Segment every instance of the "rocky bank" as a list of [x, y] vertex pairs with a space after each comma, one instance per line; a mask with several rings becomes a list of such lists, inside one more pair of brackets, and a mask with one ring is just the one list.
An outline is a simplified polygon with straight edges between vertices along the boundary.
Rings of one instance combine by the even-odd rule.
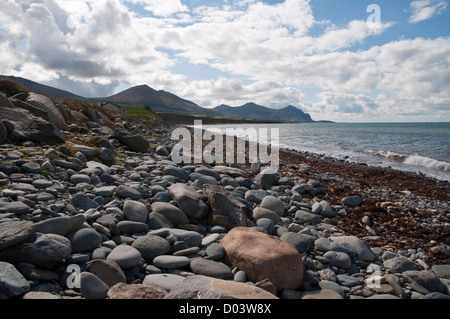
[[90, 110], [74, 110], [31, 92], [8, 98], [0, 93], [0, 297], [15, 299], [185, 299], [193, 298], [284, 299], [448, 299], [450, 274], [448, 184], [415, 175], [338, 161], [313, 154], [282, 150], [280, 171], [274, 174], [257, 165], [214, 165], [174, 164], [170, 156], [174, 142], [169, 139], [174, 126], [160, 120], [136, 118]]

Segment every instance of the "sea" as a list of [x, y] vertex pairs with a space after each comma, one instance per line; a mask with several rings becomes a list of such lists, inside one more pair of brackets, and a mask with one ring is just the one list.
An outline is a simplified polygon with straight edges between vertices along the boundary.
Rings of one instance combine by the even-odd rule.
[[279, 147], [298, 151], [313, 153], [351, 162], [364, 163], [370, 166], [387, 167], [404, 171], [419, 172], [426, 176], [450, 182], [450, 123], [308, 123], [306, 124], [245, 124], [203, 125], [204, 130], [219, 129], [225, 134], [227, 128], [241, 128], [245, 130], [249, 128], [267, 128], [269, 133], [271, 128], [279, 128]]

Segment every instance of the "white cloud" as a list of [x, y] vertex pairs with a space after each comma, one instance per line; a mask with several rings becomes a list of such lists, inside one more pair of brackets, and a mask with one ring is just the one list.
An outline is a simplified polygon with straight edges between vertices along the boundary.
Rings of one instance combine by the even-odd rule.
[[412, 14], [409, 19], [409, 23], [417, 23], [422, 21], [427, 20], [435, 16], [440, 14], [446, 10], [447, 6], [447, 2], [440, 0], [418, 0], [411, 2], [409, 10], [413, 13]]
[[152, 12], [157, 16], [166, 17], [170, 16], [176, 13], [189, 11], [188, 7], [182, 4], [180, 0], [125, 0], [126, 2], [130, 2], [134, 4], [140, 4], [144, 5], [145, 10]]

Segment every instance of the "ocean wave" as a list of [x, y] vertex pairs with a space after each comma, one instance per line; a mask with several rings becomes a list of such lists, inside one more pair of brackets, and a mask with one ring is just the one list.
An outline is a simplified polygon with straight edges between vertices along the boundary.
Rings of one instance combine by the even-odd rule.
[[408, 157], [404, 160], [404, 164], [419, 166], [435, 169], [446, 171], [450, 171], [450, 162], [443, 161], [439, 161], [435, 159], [429, 157], [418, 155], [412, 155]]
[[369, 150], [368, 153], [372, 155], [386, 158], [401, 162], [404, 162], [407, 158], [411, 156], [411, 154], [407, 154], [393, 151], [377, 150]]
[[392, 151], [378, 150], [371, 150], [367, 152], [372, 155], [382, 157], [396, 161], [402, 163], [406, 165], [419, 166], [427, 168], [446, 171], [450, 171], [450, 162], [442, 161], [437, 160], [430, 157], [425, 156], [417, 154], [409, 154]]

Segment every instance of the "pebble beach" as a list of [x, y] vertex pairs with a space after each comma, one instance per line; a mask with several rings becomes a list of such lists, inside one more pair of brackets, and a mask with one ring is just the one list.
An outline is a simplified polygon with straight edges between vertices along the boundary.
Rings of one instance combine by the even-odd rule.
[[[6, 134], [0, 147], [0, 299], [324, 299], [450, 299], [449, 183], [417, 174], [347, 162], [315, 154], [284, 149], [280, 151], [280, 170], [276, 173], [265, 170], [263, 166], [247, 164], [176, 164], [171, 159], [172, 148], [176, 142], [169, 139], [176, 126], [165, 121], [59, 107], [63, 123], [59, 128], [47, 120], [41, 132], [48, 140], [37, 138], [8, 113], [19, 101], [33, 105], [29, 97], [10, 99], [2, 96], [0, 114]], [[39, 113], [30, 107], [19, 110], [23, 116], [36, 118]]]

